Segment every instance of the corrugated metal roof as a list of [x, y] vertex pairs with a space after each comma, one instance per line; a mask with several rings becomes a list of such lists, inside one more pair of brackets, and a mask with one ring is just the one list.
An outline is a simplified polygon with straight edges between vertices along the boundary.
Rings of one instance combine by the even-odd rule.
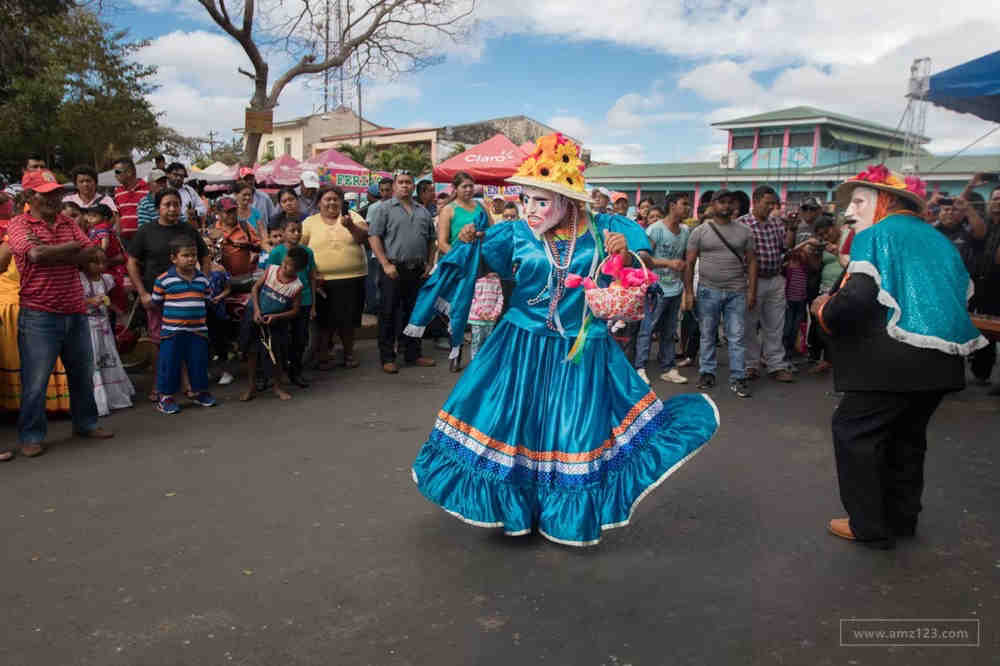
[[[756, 176], [773, 179], [778, 176], [784, 179], [798, 179], [814, 176], [826, 178], [833, 176], [843, 177], [864, 170], [872, 161], [867, 159], [852, 162], [820, 167], [805, 167], [797, 169], [791, 166], [762, 169], [720, 169], [718, 162], [696, 162], [593, 166], [584, 173], [588, 181], [625, 182], [636, 179], [648, 180], [659, 178], [669, 179], [686, 178], [697, 180], [724, 180], [728, 178], [742, 178]], [[1000, 171], [1000, 154], [995, 155], [961, 156], [950, 159], [946, 156], [936, 155], [926, 155], [920, 159], [921, 173], [924, 177], [935, 174], [969, 174], [992, 171]], [[898, 171], [902, 169], [902, 159], [897, 157], [885, 160], [890, 169]]]
[[785, 109], [712, 123], [713, 127], [724, 128], [731, 125], [740, 124], [767, 123], [827, 118], [847, 124], [861, 126], [882, 134], [887, 134], [895, 136], [904, 134], [893, 128], [857, 118], [808, 106], [798, 106]]

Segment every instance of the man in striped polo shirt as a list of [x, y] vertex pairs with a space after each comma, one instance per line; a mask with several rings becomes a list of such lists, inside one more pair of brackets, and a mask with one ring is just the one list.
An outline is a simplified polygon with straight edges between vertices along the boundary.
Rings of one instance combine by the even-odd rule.
[[[46, 389], [58, 356], [63, 361], [69, 386], [73, 430], [79, 437], [108, 438], [113, 434], [97, 426], [98, 413], [93, 390], [94, 361], [79, 268], [94, 258], [100, 247], [90, 245], [87, 237], [73, 220], [59, 214], [62, 204], [63, 189], [49, 170], [25, 171], [21, 184], [29, 194], [29, 212], [13, 218], [8, 229], [8, 239], [20, 276], [19, 348], [21, 369], [21, 408], [18, 419], [18, 436], [21, 453], [29, 458], [42, 454], [47, 433], [47, 422], [45, 410]], [[13, 451], [0, 451], [0, 462], [13, 457]]]
[[148, 193], [149, 189], [146, 181], [137, 177], [135, 164], [131, 158], [124, 157], [116, 160], [113, 169], [116, 177], [120, 184], [115, 190], [114, 197], [118, 209], [120, 222], [120, 235], [129, 241], [138, 229], [137, 211], [139, 203]]
[[162, 305], [161, 341], [158, 362], [157, 389], [160, 395], [157, 405], [158, 411], [165, 414], [176, 414], [181, 410], [173, 396], [180, 390], [182, 366], [186, 365], [192, 390], [191, 399], [198, 406], [209, 407], [216, 405], [216, 399], [207, 391], [209, 354], [206, 301], [210, 294], [210, 281], [198, 268], [198, 249], [196, 243], [184, 236], [170, 240], [170, 254], [172, 266], [155, 280], [151, 296], [156, 306]]

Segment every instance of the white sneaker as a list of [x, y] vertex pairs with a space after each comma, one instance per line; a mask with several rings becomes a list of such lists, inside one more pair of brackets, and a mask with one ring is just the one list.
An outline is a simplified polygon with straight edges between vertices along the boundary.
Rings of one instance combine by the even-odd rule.
[[223, 372], [223, 373], [218, 382], [219, 385], [228, 385], [234, 382], [234, 377], [231, 373], [227, 372]]
[[676, 367], [680, 368], [685, 367], [692, 365], [693, 360], [689, 358], [684, 358], [677, 362]]
[[686, 384], [689, 380], [681, 375], [676, 368], [673, 368], [659, 376], [661, 380], [668, 381], [677, 384]]
[[650, 380], [647, 374], [645, 369], [639, 369], [638, 368], [637, 373], [647, 384], [650, 384]]

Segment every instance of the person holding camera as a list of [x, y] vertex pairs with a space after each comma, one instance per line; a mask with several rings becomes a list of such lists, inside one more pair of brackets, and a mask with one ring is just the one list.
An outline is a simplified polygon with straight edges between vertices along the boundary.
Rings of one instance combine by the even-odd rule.
[[[975, 211], [975, 206], [968, 205], [970, 245], [969, 255], [970, 273], [974, 283], [974, 293], [969, 303], [970, 311], [977, 314], [1000, 317], [1000, 184], [993, 186], [987, 202], [987, 218], [984, 222]], [[995, 342], [972, 354], [970, 364], [973, 375], [983, 384], [989, 383], [997, 355]], [[974, 188], [991, 182], [996, 183], [1000, 174], [992, 173], [979, 173], [972, 178], [959, 198], [967, 200], [971, 197]], [[1000, 396], [1000, 382], [990, 388], [989, 395]]]

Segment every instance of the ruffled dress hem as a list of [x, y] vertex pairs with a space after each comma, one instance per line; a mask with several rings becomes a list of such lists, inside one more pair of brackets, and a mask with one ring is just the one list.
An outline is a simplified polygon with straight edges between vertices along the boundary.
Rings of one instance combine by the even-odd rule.
[[[459, 520], [475, 527], [501, 529], [508, 536], [523, 536], [535, 531], [548, 540], [564, 546], [585, 547], [598, 544], [604, 531], [629, 525], [639, 504], [679, 469], [693, 458], [715, 434], [720, 423], [718, 407], [706, 394], [686, 394], [664, 402], [664, 415], [668, 419], [647, 443], [630, 451], [624, 465], [609, 473], [601, 483], [574, 489], [516, 484], [477, 473], [431, 441], [425, 444], [412, 470], [412, 478], [425, 497]], [[492, 514], [498, 520], [476, 520], [457, 505], [467, 504], [470, 498], [478, 498], [474, 510]], [[585, 523], [593, 526], [576, 535], [564, 534], [554, 522], [561, 517], [569, 531], [578, 531]], [[421, 482], [433, 478], [435, 488], [449, 488], [447, 493], [433, 493]], [[678, 460], [675, 449], [677, 442], [684, 442], [689, 451]], [[568, 504], [576, 504], [576, 516], [568, 519], [564, 511]], [[705, 414], [698, 414], [710, 408], [712, 428], [706, 433]], [[419, 465], [425, 472], [422, 480], [416, 469]], [[591, 514], [585, 521], [579, 518], [587, 513]], [[553, 506], [562, 509], [552, 514]], [[647, 468], [654, 463], [656, 472]], [[575, 539], [570, 536], [593, 537]]]

